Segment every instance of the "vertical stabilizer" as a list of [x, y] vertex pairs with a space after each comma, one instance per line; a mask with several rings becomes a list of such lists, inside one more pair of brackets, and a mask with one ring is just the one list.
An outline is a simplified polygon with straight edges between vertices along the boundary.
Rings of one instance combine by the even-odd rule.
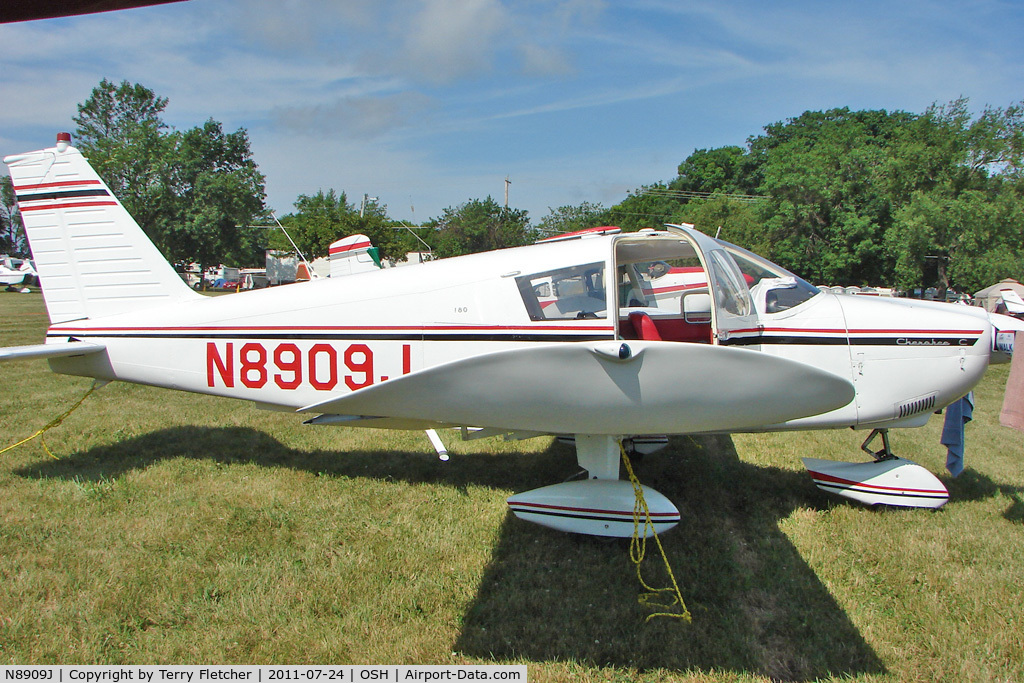
[[329, 247], [330, 277], [334, 278], [357, 273], [377, 270], [381, 268], [378, 252], [366, 235], [358, 234], [349, 236], [332, 243]]
[[70, 135], [61, 133], [54, 148], [6, 157], [4, 161], [10, 170], [19, 206], [52, 324], [132, 311], [199, 297], [180, 278], [78, 150], [69, 146]]

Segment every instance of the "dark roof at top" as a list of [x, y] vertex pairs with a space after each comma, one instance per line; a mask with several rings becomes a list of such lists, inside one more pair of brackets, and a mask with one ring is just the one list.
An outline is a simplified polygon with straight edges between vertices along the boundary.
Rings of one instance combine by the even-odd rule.
[[103, 12], [176, 2], [183, 0], [4, 0], [0, 5], [0, 23], [6, 23]]

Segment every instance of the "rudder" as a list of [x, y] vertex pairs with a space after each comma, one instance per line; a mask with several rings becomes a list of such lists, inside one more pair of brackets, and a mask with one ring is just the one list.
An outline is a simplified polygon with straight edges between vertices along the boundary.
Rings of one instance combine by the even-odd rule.
[[132, 311], [200, 297], [186, 285], [78, 150], [69, 145], [71, 135], [58, 133], [57, 146], [4, 158], [10, 170], [19, 207], [42, 287], [50, 319], [53, 324]]

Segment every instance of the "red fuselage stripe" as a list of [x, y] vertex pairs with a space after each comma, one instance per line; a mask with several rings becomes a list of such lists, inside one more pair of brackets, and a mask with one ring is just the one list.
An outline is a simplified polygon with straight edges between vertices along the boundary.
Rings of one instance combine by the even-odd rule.
[[947, 495], [946, 491], [882, 486], [844, 479], [836, 476], [810, 471], [812, 478], [816, 480], [844, 485], [845, 486], [860, 487], [882, 491], [889, 491], [915, 493], [929, 494], [934, 495]]
[[210, 332], [214, 331], [221, 332], [233, 331], [246, 332], [332, 332], [409, 331], [413, 332], [438, 331], [486, 332], [491, 331], [567, 331], [610, 332], [614, 329], [608, 326], [465, 326], [423, 325], [425, 326], [305, 326], [299, 327], [287, 326], [214, 326], [151, 327], [50, 327], [48, 334], [68, 334], [110, 332]]
[[848, 330], [835, 328], [796, 328], [767, 327], [763, 328], [734, 329], [731, 333], [781, 333], [789, 335], [804, 333], [808, 334], [867, 335], [887, 334], [898, 335], [918, 334], [959, 336], [966, 335], [983, 335], [983, 330], [920, 329], [852, 329]]

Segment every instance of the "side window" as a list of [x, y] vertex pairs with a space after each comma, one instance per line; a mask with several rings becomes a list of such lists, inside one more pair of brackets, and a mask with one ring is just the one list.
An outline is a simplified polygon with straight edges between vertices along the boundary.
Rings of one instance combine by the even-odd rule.
[[603, 262], [599, 262], [517, 277], [516, 281], [531, 320], [605, 318], [607, 314], [606, 291]]

